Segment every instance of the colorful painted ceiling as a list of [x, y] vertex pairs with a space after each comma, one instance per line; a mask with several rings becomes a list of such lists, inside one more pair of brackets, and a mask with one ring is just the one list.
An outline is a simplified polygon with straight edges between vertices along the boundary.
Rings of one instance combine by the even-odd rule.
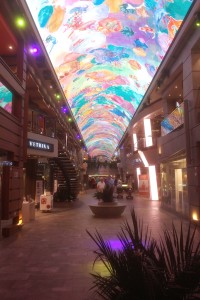
[[28, 6], [48, 53], [79, 128], [81, 132], [90, 156], [106, 155], [108, 158], [112, 156], [144, 95], [152, 79], [175, 35], [193, 0], [89, 0], [85, 1], [67, 0], [26, 0]]

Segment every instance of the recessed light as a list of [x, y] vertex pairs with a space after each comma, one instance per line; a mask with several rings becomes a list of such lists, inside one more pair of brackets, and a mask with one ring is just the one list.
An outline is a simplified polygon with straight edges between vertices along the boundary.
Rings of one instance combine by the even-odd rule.
[[14, 48], [12, 47], [14, 46], [10, 45], [7, 47], [11, 50]]
[[175, 88], [176, 89], [179, 87], [176, 85]]
[[18, 17], [16, 20], [16, 25], [21, 28], [25, 28], [26, 23], [24, 19], [22, 17]]
[[33, 47], [29, 49], [30, 53], [34, 54], [38, 52], [38, 49], [35, 47]]

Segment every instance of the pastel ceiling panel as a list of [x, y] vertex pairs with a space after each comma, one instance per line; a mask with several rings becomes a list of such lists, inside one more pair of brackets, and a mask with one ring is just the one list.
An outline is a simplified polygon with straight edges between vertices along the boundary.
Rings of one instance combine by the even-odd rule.
[[162, 60], [182, 22], [192, 2], [191, 0], [92, 0], [85, 1], [66, 0], [25, 0], [28, 6], [42, 39], [64, 92], [73, 114], [87, 146], [89, 154], [93, 156], [104, 155], [110, 158], [115, 150], [144, 95]]

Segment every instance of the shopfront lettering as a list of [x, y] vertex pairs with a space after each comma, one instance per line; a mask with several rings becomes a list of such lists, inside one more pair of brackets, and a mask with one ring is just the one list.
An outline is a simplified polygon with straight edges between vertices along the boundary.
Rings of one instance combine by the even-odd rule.
[[34, 140], [28, 139], [28, 147], [34, 149], [46, 151], [51, 152], [55, 151], [54, 150], [54, 145], [49, 143], [46, 143]]
[[13, 164], [13, 162], [9, 161], [0, 161], [0, 166], [12, 166]]

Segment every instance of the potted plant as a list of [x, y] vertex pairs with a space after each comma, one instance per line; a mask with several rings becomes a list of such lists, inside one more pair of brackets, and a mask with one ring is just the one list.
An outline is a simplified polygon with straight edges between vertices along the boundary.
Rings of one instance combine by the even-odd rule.
[[183, 235], [182, 223], [179, 234], [173, 223], [171, 230], [163, 229], [163, 235], [158, 242], [152, 237], [148, 227], [144, 227], [142, 222], [138, 220], [133, 209], [131, 213], [132, 219], [132, 227], [125, 221], [118, 234], [118, 238], [121, 243], [121, 250], [114, 250], [108, 242], [106, 242], [98, 231], [94, 234], [87, 232], [97, 246], [95, 263], [98, 259], [102, 262], [110, 275], [106, 276], [96, 273], [92, 273], [94, 281], [91, 289], [103, 299], [110, 300], [129, 300], [133, 299], [142, 300], [168, 300], [199, 299], [194, 296], [199, 287], [200, 279], [200, 239], [195, 240], [196, 236], [196, 227], [193, 229], [190, 223], [187, 230]]

